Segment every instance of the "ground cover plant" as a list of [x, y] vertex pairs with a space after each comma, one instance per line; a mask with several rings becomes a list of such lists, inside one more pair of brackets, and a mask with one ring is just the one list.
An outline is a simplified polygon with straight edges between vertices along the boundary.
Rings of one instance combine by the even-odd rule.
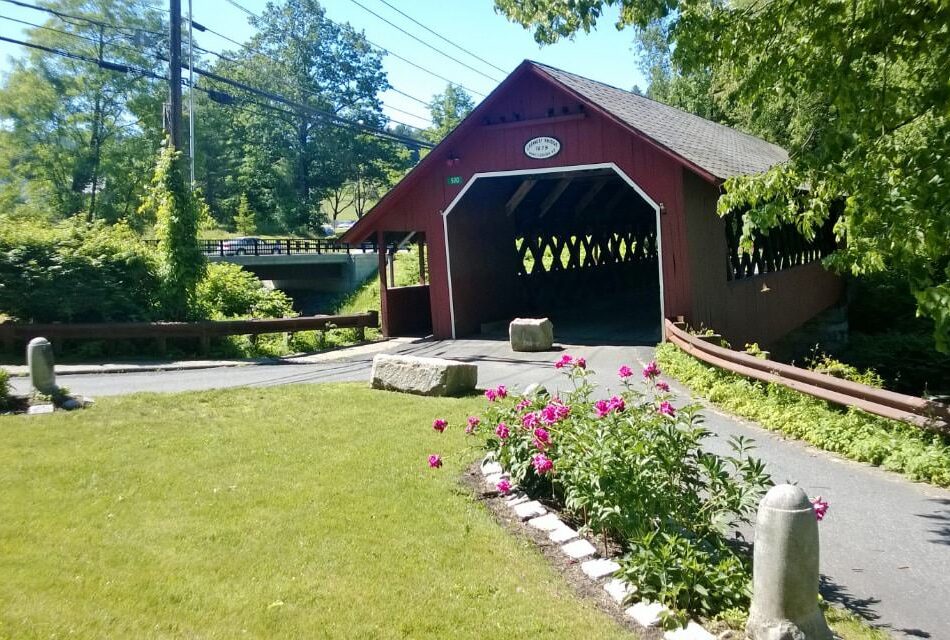
[[950, 486], [950, 438], [900, 422], [874, 416], [853, 408], [845, 410], [781, 386], [758, 382], [703, 364], [669, 343], [664, 343], [657, 348], [657, 359], [669, 374], [726, 411], [757, 422], [764, 427], [805, 441], [815, 446], [855, 460], [903, 473], [913, 480], [930, 482], [942, 486]]
[[415, 427], [435, 412], [458, 424], [481, 403], [478, 399], [432, 399], [371, 390], [361, 385], [299, 385], [270, 389], [240, 389], [169, 395], [148, 394], [102, 399], [87, 411], [31, 417], [0, 416], [0, 549], [0, 637], [155, 638], [189, 637], [348, 638], [633, 638], [593, 605], [575, 598], [570, 587], [530, 545], [507, 534], [457, 480], [475, 456], [459, 430], [440, 441], [447, 474], [434, 476], [420, 467], [420, 451], [431, 436]]
[[[668, 385], [659, 379], [660, 370], [653, 362], [642, 372], [648, 387], [642, 392], [633, 380], [634, 372], [625, 366], [618, 372], [626, 390], [622, 394], [598, 399], [584, 360], [565, 355], [555, 366], [563, 370], [573, 384], [573, 390], [558, 398], [543, 392], [521, 398], [510, 398], [504, 386], [486, 391], [490, 404], [484, 415], [470, 417], [468, 433], [485, 432], [487, 449], [511, 475], [497, 487], [504, 494], [515, 482], [533, 494], [553, 496], [587, 530], [621, 546], [620, 576], [638, 587], [637, 598], [662, 602], [676, 611], [668, 622], [679, 625], [686, 616], [716, 617], [735, 609], [746, 610], [749, 604], [751, 565], [748, 555], [728, 542], [727, 535], [737, 524], [748, 523], [770, 481], [761, 462], [750, 456], [751, 444], [739, 438], [731, 441], [733, 455], [721, 456], [705, 451], [701, 445], [712, 433], [703, 427], [697, 406], [674, 408]], [[436, 430], [444, 429], [444, 423], [434, 423]]]

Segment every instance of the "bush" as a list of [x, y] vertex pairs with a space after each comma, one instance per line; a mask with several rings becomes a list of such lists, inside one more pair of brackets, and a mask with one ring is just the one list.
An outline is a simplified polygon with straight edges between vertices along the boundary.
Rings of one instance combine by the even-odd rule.
[[3, 369], [0, 369], [0, 412], [8, 408], [10, 404], [10, 394], [9, 375], [7, 371]]
[[876, 388], [883, 388], [885, 381], [872, 369], [862, 370], [852, 365], [842, 362], [824, 353], [816, 353], [807, 363], [810, 370]]
[[901, 472], [916, 481], [924, 481], [943, 486], [950, 486], [950, 437], [923, 430], [912, 425], [871, 415], [853, 408], [845, 410], [779, 385], [754, 382], [740, 376], [705, 365], [667, 342], [657, 347], [657, 357], [664, 368], [698, 394], [706, 397], [726, 411], [757, 422], [764, 427], [808, 442], [813, 445], [858, 461], [880, 466], [891, 471]]
[[158, 316], [159, 265], [155, 253], [125, 225], [92, 224], [74, 219], [54, 225], [26, 220], [1, 219], [0, 224], [0, 312], [22, 322], [91, 322], [152, 320]]
[[274, 318], [295, 316], [290, 299], [283, 291], [267, 289], [261, 280], [252, 273], [237, 265], [226, 263], [215, 263], [208, 266], [206, 275], [198, 285], [196, 295], [196, 304], [198, 312], [202, 317], [213, 319], [242, 318]]
[[750, 587], [750, 563], [748, 557], [727, 542], [726, 534], [741, 522], [748, 522], [770, 481], [761, 462], [749, 456], [750, 444], [740, 438], [731, 440], [732, 455], [722, 456], [705, 451], [702, 444], [712, 433], [704, 428], [696, 405], [676, 410], [669, 401], [668, 386], [656, 379], [660, 372], [653, 364], [644, 371], [651, 389], [644, 395], [630, 383], [630, 370], [620, 370], [626, 391], [612, 398], [596, 400], [585, 361], [565, 356], [556, 366], [564, 370], [575, 386], [573, 391], [558, 399], [544, 393], [515, 402], [502, 387], [485, 392], [492, 404], [480, 419], [471, 423], [492, 431], [486, 446], [516, 482], [533, 491], [552, 493], [586, 529], [622, 545], [621, 575], [638, 586], [638, 597], [660, 601], [683, 614], [713, 616], [729, 609], [748, 606]]

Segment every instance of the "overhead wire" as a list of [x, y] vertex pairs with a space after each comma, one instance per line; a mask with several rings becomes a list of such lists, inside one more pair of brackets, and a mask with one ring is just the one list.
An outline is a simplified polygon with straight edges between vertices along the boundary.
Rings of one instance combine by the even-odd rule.
[[[431, 144], [426, 142], [352, 121], [337, 115], [296, 102], [287, 98], [196, 67], [194, 71], [208, 78], [295, 108], [306, 111], [323, 118], [334, 124], [363, 132], [379, 138], [402, 143], [410, 147], [417, 147], [433, 148]], [[92, 64], [104, 69], [122, 73], [131, 73], [158, 80], [167, 81], [166, 77], [136, 66], [96, 59], [80, 54], [4, 36], [0, 36], [0, 40], [14, 44], [44, 51], [48, 53]], [[169, 62], [163, 56], [153, 54], [157, 59]]]
[[[484, 98], [486, 94], [472, 89], [447, 77], [437, 73], [396, 53], [392, 50], [375, 43], [364, 36], [364, 40], [372, 47], [379, 50], [436, 78], [463, 89], [469, 93]], [[235, 0], [225, 0], [230, 4], [240, 9], [248, 15], [257, 18], [261, 17], [256, 14], [239, 3]]]
[[[393, 28], [432, 50], [466, 68], [494, 82], [500, 82], [500, 79], [492, 76], [464, 62], [409, 32], [367, 7], [357, 0], [350, 0], [351, 2], [377, 18]], [[232, 4], [237, 4], [232, 0], [226, 0]]]
[[[164, 33], [138, 27], [124, 28], [111, 23], [94, 18], [72, 14], [16, 0], [1, 0], [4, 2], [31, 9], [48, 13], [72, 24], [77, 20], [105, 28], [112, 29], [125, 37], [130, 37], [126, 31], [131, 30], [164, 37]], [[193, 26], [200, 31], [208, 31], [234, 43], [238, 46], [248, 50], [254, 51], [276, 63], [284, 65], [281, 61], [249, 45], [242, 44], [194, 21]], [[0, 16], [2, 18], [37, 28], [46, 29], [86, 40], [97, 42], [89, 37], [4, 16]], [[234, 63], [239, 61], [222, 54], [200, 47], [196, 45], [196, 49]], [[430, 123], [429, 119], [383, 103], [386, 107]], [[391, 122], [415, 129], [420, 127], [386, 116]], [[137, 49], [111, 43], [113, 46], [141, 54], [147, 53]], [[320, 95], [316, 92], [302, 89], [306, 93], [313, 95]], [[169, 62], [166, 58], [159, 56], [162, 61]]]
[[475, 59], [506, 75], [509, 72], [503, 69], [447, 38], [396, 7], [386, 0], [378, 0], [378, 1], [438, 38]]

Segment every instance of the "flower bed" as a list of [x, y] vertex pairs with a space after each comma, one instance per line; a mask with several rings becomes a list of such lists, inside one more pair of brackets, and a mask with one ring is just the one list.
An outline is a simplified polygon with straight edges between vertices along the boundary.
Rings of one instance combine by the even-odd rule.
[[[581, 523], [584, 531], [603, 537], [606, 546], [620, 547], [616, 577], [637, 586], [637, 598], [661, 603], [675, 611], [669, 621], [678, 625], [689, 616], [716, 617], [749, 607], [751, 559], [727, 539], [731, 530], [740, 523], [748, 522], [770, 481], [761, 462], [750, 456], [751, 444], [740, 437], [730, 440], [732, 455], [722, 456], [705, 451], [701, 444], [713, 434], [704, 428], [696, 406], [675, 407], [657, 364], [651, 363], [643, 371], [645, 390], [640, 389], [629, 366], [618, 370], [625, 391], [608, 398], [598, 398], [584, 359], [564, 355], [555, 365], [572, 383], [573, 391], [553, 397], [543, 390], [515, 398], [503, 387], [487, 390], [488, 407], [482, 415], [469, 418], [466, 433], [484, 436], [485, 446], [507, 473], [496, 484], [502, 495], [518, 485], [534, 496], [551, 496], [568, 516]], [[438, 419], [432, 426], [441, 433], [449, 426]], [[435, 453], [428, 463], [436, 468], [442, 461]]]

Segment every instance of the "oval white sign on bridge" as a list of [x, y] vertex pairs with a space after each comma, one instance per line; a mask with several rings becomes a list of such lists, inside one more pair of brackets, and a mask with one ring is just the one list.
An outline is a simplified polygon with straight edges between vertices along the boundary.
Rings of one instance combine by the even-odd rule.
[[552, 157], [559, 153], [561, 146], [560, 142], [556, 138], [548, 136], [540, 136], [531, 139], [526, 142], [524, 148], [524, 153], [529, 157], [537, 159], [544, 159]]

